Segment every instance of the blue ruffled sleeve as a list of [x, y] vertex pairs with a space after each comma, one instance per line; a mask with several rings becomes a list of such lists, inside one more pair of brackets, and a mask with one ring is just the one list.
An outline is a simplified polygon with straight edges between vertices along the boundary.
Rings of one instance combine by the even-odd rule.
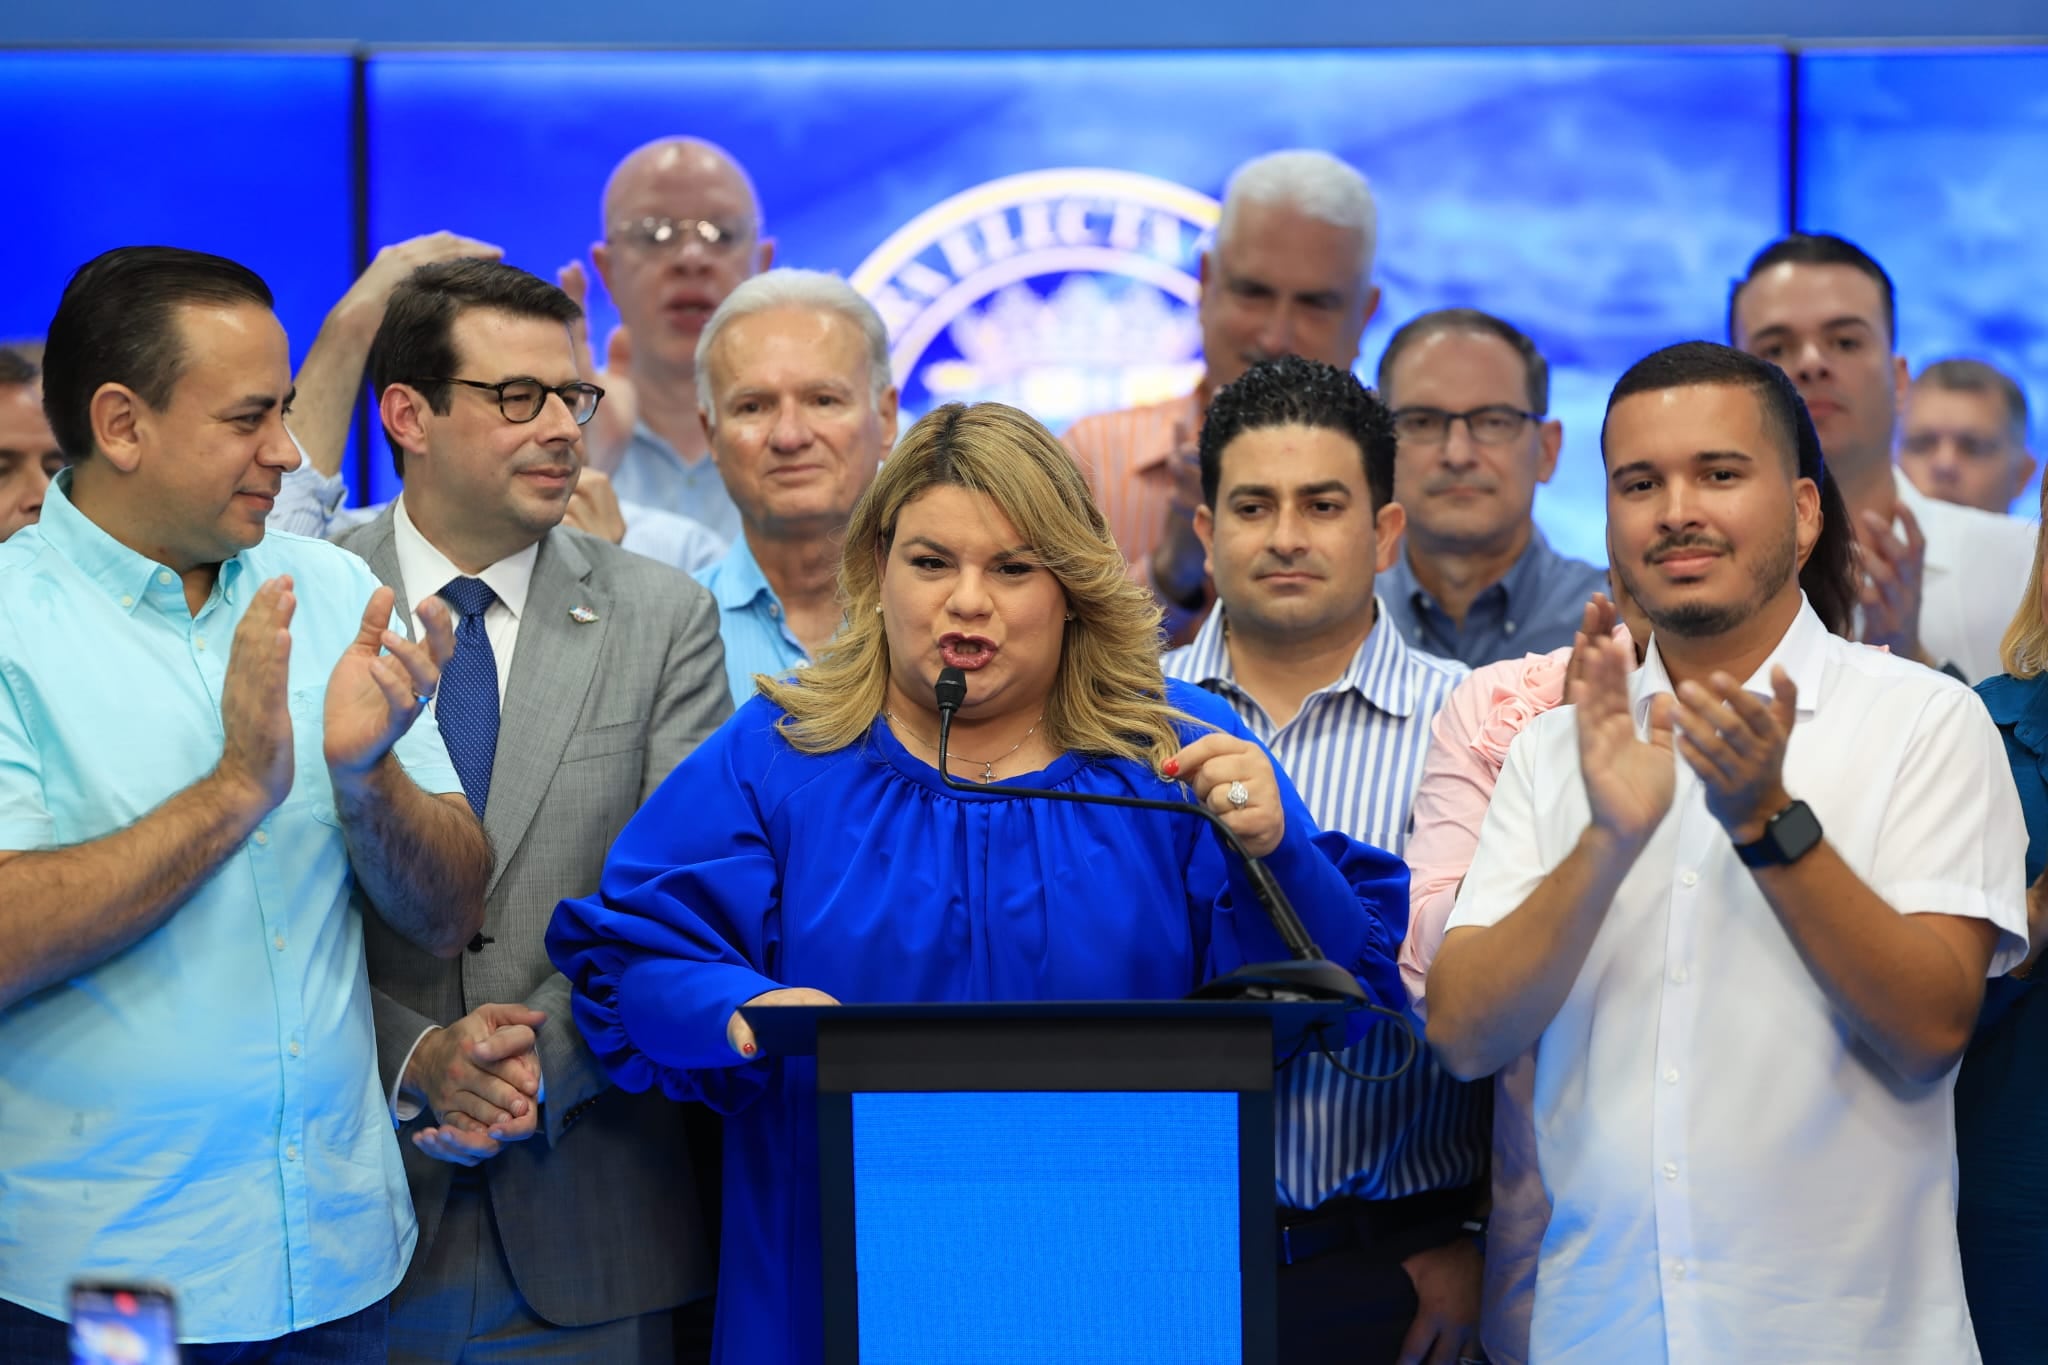
[[[1286, 819], [1281, 842], [1264, 860], [1324, 955], [1357, 978], [1375, 1003], [1398, 1012], [1408, 1008], [1396, 961], [1407, 923], [1409, 871], [1397, 856], [1337, 832], [1320, 830], [1278, 760], [1266, 751], [1278, 779]], [[1190, 868], [1189, 889], [1224, 883], [1211, 902], [1210, 970], [1216, 976], [1251, 963], [1285, 960], [1289, 952], [1267, 916], [1241, 864], [1210, 830], [1198, 846], [1214, 868]], [[1168, 697], [1185, 714], [1236, 737], [1258, 742], [1224, 701], [1192, 685], [1169, 680]], [[1186, 737], [1191, 743], [1200, 733], [1191, 729]]]
[[726, 1039], [727, 1020], [744, 1001], [783, 985], [768, 975], [778, 947], [781, 873], [770, 843], [759, 781], [795, 756], [773, 730], [781, 710], [755, 698], [680, 764], [625, 827], [608, 855], [597, 895], [560, 902], [546, 937], [548, 956], [571, 983], [574, 1020], [601, 1064], [619, 1087], [637, 1093], [658, 1084], [672, 1099], [699, 1100], [729, 1114], [752, 1100], [768, 1083], [767, 1063], [736, 1056]]

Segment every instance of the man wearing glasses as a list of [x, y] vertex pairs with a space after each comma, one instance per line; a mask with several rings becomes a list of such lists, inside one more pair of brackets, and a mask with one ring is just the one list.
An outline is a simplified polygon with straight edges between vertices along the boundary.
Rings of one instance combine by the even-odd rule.
[[1378, 389], [1393, 414], [1398, 443], [1395, 495], [1408, 514], [1404, 551], [1384, 577], [1382, 594], [1406, 643], [1474, 667], [1571, 645], [1588, 598], [1606, 589], [1605, 569], [1555, 553], [1532, 520], [1535, 491], [1555, 470], [1562, 437], [1561, 423], [1547, 417], [1548, 365], [1527, 335], [1501, 319], [1474, 309], [1454, 308], [1425, 313], [1402, 326], [1390, 340], [1377, 368]]
[[710, 1292], [711, 1274], [680, 1105], [613, 1089], [570, 1018], [567, 983], [546, 960], [542, 937], [557, 901], [595, 890], [605, 850], [650, 790], [730, 713], [715, 608], [708, 594], [679, 572], [560, 526], [581, 472], [580, 432], [599, 410], [605, 391], [581, 379], [571, 331], [582, 310], [556, 286], [499, 262], [468, 258], [421, 267], [395, 288], [369, 356], [380, 415], [406, 486], [382, 515], [339, 538], [397, 592], [402, 613], [438, 596], [456, 617], [455, 648], [433, 706], [466, 797], [499, 853], [481, 930], [454, 962], [433, 958], [385, 931], [366, 934], [381, 1076], [397, 1123], [422, 1236], [391, 1311], [391, 1361], [458, 1362], [480, 1350], [594, 1360], [669, 1359], [669, 1309]]
[[[721, 480], [698, 416], [697, 346], [707, 322], [736, 286], [772, 263], [774, 243], [760, 236], [761, 210], [748, 175], [726, 151], [710, 143], [690, 138], [665, 138], [632, 151], [614, 170], [603, 195], [604, 239], [591, 247], [591, 259], [620, 315], [621, 329], [611, 340], [601, 381], [620, 401], [595, 421], [588, 437], [591, 463], [611, 476], [620, 499], [692, 518], [732, 545], [741, 538], [741, 519]], [[586, 284], [580, 264], [570, 264], [558, 276], [579, 302]]]

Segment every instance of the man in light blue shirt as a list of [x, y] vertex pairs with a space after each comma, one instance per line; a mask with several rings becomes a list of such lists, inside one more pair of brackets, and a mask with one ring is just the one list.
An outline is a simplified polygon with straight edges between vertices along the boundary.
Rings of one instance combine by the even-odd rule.
[[366, 911], [440, 955], [456, 954], [480, 924], [491, 852], [426, 709], [454, 646], [447, 612], [432, 612], [421, 644], [402, 634], [389, 589], [338, 547], [263, 532], [280, 479], [300, 458], [282, 424], [292, 390], [287, 345], [265, 284], [239, 264], [173, 248], [119, 248], [75, 275], [49, 328], [45, 405], [70, 467], [50, 489], [42, 518], [0, 552], [0, 940], [0, 1360], [65, 1359], [68, 1279], [164, 1281], [177, 1293], [183, 1338], [196, 1343], [259, 1343], [236, 1360], [383, 1361], [385, 1301], [412, 1251], [416, 1229], [378, 1074], [361, 926]]
[[[1393, 500], [1395, 439], [1387, 412], [1346, 369], [1284, 356], [1253, 366], [1212, 400], [1200, 440], [1204, 503], [1194, 521], [1220, 601], [1191, 644], [1165, 656], [1164, 672], [1222, 696], [1285, 768], [1318, 824], [1400, 854], [1436, 713], [1467, 669], [1412, 649], [1394, 626], [1374, 581], [1398, 552], [1404, 510]], [[1449, 1077], [1416, 1037], [1383, 1027], [1335, 1059], [1300, 1057], [1276, 1077], [1277, 1190], [1280, 1204], [1279, 1340], [1281, 1365], [1343, 1359], [1370, 1365], [1466, 1357], [1475, 1345], [1483, 1261], [1464, 1225], [1483, 1205], [1489, 1142], [1487, 1092]]]
[[1536, 488], [1551, 478], [1562, 446], [1562, 426], [1548, 415], [1548, 363], [1529, 337], [1503, 319], [1473, 309], [1451, 308], [1423, 314], [1397, 329], [1378, 362], [1378, 392], [1392, 411], [1398, 443], [1395, 497], [1407, 513], [1403, 552], [1381, 578], [1380, 591], [1405, 642], [1418, 649], [1476, 666], [1570, 646], [1590, 596], [1608, 590], [1604, 568], [1566, 557], [1553, 550], [1532, 518]]
[[898, 396], [891, 379], [886, 328], [871, 305], [840, 278], [819, 272], [776, 268], [739, 285], [713, 315], [699, 343], [700, 411], [717, 466], [740, 516], [744, 533], [723, 560], [697, 575], [718, 602], [727, 673], [736, 707], [756, 694], [755, 675], [785, 676], [829, 642], [844, 622], [836, 582], [847, 519], [896, 437]]

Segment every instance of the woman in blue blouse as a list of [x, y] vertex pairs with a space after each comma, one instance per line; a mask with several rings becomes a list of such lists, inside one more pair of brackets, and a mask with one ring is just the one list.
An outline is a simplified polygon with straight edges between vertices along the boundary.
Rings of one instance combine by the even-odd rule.
[[2035, 563], [2020, 607], [2001, 645], [2005, 673], [1976, 687], [2005, 741], [2029, 836], [2026, 866], [2031, 954], [2018, 968], [1988, 984], [1975, 1038], [1962, 1063], [1955, 1090], [1959, 1186], [1959, 1238], [1970, 1310], [1985, 1365], [2017, 1365], [2048, 1360], [2048, 1326], [2042, 1317], [2042, 1292], [2048, 1285], [2048, 1000], [2038, 988], [2036, 972], [2048, 916], [2048, 884], [2042, 876], [2048, 861], [2048, 602], [2043, 595], [2044, 540], [2037, 541]]
[[[576, 1021], [617, 1084], [706, 1102], [728, 1115], [716, 1359], [748, 1365], [811, 1365], [822, 1357], [813, 1065], [760, 1054], [737, 1008], [748, 1003], [1174, 998], [1239, 965], [1287, 956], [1243, 876], [1206, 825], [1189, 817], [1010, 797], [1006, 785], [1183, 799], [1181, 783], [1217, 811], [1282, 884], [1314, 938], [1384, 1006], [1402, 1001], [1394, 959], [1405, 924], [1407, 869], [1389, 854], [1315, 828], [1294, 790], [1224, 704], [1160, 674], [1157, 607], [1133, 581], [1073, 461], [1043, 427], [1016, 409], [988, 404], [940, 408], [908, 432], [852, 515], [840, 573], [848, 625], [816, 664], [785, 683], [759, 677], [760, 693], [670, 776], [613, 845], [598, 895], [559, 906], [547, 943], [573, 986]], [[933, 684], [948, 664], [965, 670], [969, 688], [949, 744], [951, 771], [988, 789], [961, 793], [939, 781]]]

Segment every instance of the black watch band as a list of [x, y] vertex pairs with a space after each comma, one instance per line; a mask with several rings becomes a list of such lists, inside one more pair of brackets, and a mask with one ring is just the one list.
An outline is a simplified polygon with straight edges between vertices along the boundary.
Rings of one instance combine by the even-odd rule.
[[1790, 865], [1802, 857], [1821, 841], [1822, 831], [1816, 816], [1803, 801], [1795, 800], [1769, 820], [1762, 835], [1751, 843], [1736, 845], [1734, 850], [1746, 867], [1756, 868]]

